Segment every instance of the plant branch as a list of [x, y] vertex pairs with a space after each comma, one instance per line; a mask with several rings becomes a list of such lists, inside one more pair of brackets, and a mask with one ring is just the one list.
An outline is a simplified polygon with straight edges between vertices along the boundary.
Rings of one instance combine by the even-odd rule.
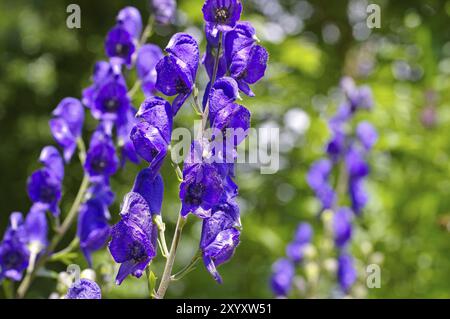
[[166, 292], [171, 281], [171, 274], [175, 259], [177, 250], [181, 237], [183, 227], [186, 223], [186, 219], [179, 214], [177, 222], [174, 236], [172, 242], [170, 250], [169, 255], [166, 262], [162, 277], [158, 290], [155, 296], [156, 299], [163, 299]]

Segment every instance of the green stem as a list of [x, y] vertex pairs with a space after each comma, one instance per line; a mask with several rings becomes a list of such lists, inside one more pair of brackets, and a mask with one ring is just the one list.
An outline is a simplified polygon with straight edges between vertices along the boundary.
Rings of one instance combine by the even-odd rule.
[[52, 255], [49, 259], [49, 261], [54, 261], [59, 259], [65, 255], [65, 254], [69, 253], [76, 248], [79, 244], [79, 238], [76, 236], [69, 245], [65, 248], [53, 254]]
[[171, 280], [174, 281], [180, 280], [181, 279], [193, 270], [195, 269], [195, 266], [200, 259], [201, 257], [201, 251], [199, 248], [195, 254], [188, 265], [185, 266], [185, 267], [175, 274], [171, 276]]
[[166, 292], [171, 281], [171, 274], [175, 259], [177, 250], [181, 237], [183, 227], [186, 223], [186, 219], [185, 219], [179, 214], [176, 226], [175, 232], [171, 246], [168, 258], [167, 258], [163, 273], [159, 287], [157, 292], [155, 296], [156, 299], [163, 299]]
[[159, 235], [160, 239], [159, 238], [160, 243], [160, 247], [163, 255], [166, 259], [169, 255], [169, 252], [167, 246], [165, 236], [165, 225], [162, 219], [161, 215], [155, 215], [153, 219], [154, 223], [156, 224], [159, 231]]
[[139, 47], [146, 43], [146, 42], [150, 36], [151, 36], [153, 31], [154, 17], [153, 15], [150, 15], [146, 26], [142, 34], [141, 38], [139, 42]]

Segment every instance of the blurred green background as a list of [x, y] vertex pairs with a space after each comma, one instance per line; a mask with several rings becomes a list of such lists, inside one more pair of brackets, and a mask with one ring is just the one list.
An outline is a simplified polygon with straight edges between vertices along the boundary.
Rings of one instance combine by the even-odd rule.
[[[373, 298], [450, 297], [450, 27], [450, 1], [373, 1], [381, 6], [381, 28], [370, 30], [365, 27], [367, 1], [244, 0], [244, 20], [251, 20], [262, 43], [271, 54], [265, 79], [254, 86], [256, 98], [244, 98], [243, 104], [253, 112], [252, 127], [279, 126], [281, 130], [280, 171], [274, 175], [261, 175], [258, 168], [240, 164], [237, 173], [244, 232], [234, 258], [219, 269], [224, 279], [224, 285], [217, 285], [201, 265], [184, 279], [171, 285], [167, 297], [209, 298], [272, 297], [268, 284], [272, 262], [283, 255], [299, 221], [310, 221], [316, 229], [314, 244], [320, 246], [322, 223], [315, 217], [319, 206], [304, 178], [311, 163], [322, 156], [329, 133], [325, 120], [336, 110], [335, 95], [341, 75], [351, 75], [357, 82], [371, 85], [376, 104], [373, 111], [358, 116], [373, 123], [379, 132], [380, 138], [370, 159], [372, 169], [368, 186], [372, 198], [357, 224], [352, 250], [362, 265], [373, 262], [381, 264], [381, 288], [364, 291], [364, 268], [359, 269], [360, 276], [355, 295]], [[146, 1], [106, 0], [97, 1], [20, 0], [1, 0], [0, 5], [0, 175], [0, 232], [5, 229], [11, 211], [27, 212], [30, 206], [26, 191], [26, 178], [38, 167], [37, 158], [42, 147], [53, 142], [48, 126], [51, 112], [62, 98], [68, 96], [80, 97], [82, 88], [88, 86], [94, 62], [104, 58], [103, 40], [109, 28], [113, 26], [117, 12], [124, 6], [133, 5], [140, 9], [144, 22], [150, 13]], [[177, 26], [159, 30], [149, 41], [164, 47], [173, 32], [186, 30], [202, 40], [202, 0], [178, 0], [179, 9]], [[171, 236], [179, 207], [177, 179], [167, 162], [163, 169], [166, 186], [163, 214]], [[198, 244], [201, 226], [200, 220], [190, 218], [184, 232], [175, 270], [189, 261]], [[104, 297], [147, 297], [146, 279], [129, 278], [119, 287], [105, 285]], [[111, 214], [116, 222], [121, 199], [131, 186], [138, 167], [128, 165], [114, 177], [112, 185], [117, 195]], [[82, 169], [74, 159], [66, 171], [62, 211], [67, 211], [81, 181]], [[37, 278], [28, 297], [48, 297], [55, 288], [55, 279]], [[111, 256], [104, 250], [95, 255], [96, 269], [101, 282], [109, 279], [101, 273], [113, 271]], [[66, 5], [77, 2], [81, 8], [81, 29], [67, 29]], [[194, 117], [191, 109], [185, 107], [176, 120], [176, 125], [190, 127]], [[97, 124], [87, 112], [85, 142]], [[48, 266], [50, 270], [63, 271], [66, 265], [55, 263]], [[161, 274], [162, 262], [154, 262], [154, 271]], [[133, 104], [138, 107], [144, 96], [137, 94]], [[205, 75], [202, 69], [200, 85], [205, 85]], [[80, 258], [75, 261], [85, 268], [86, 262]], [[333, 279], [323, 289], [333, 289]], [[327, 292], [315, 296], [328, 297]], [[134, 81], [131, 73], [129, 85]]]

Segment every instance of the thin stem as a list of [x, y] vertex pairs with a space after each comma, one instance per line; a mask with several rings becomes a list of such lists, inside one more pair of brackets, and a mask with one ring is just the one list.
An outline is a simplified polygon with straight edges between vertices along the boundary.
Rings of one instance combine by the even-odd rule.
[[69, 253], [76, 248], [79, 244], [79, 238], [76, 236], [69, 245], [65, 248], [51, 255], [51, 256], [49, 259], [49, 261], [54, 261], [59, 259], [65, 255], [65, 254]]
[[44, 265], [51, 255], [60, 241], [63, 237], [74, 221], [77, 215], [82, 201], [85, 193], [89, 185], [89, 179], [87, 175], [84, 175], [83, 179], [75, 199], [68, 214], [60, 228], [58, 230], [48, 248], [45, 255], [41, 257], [32, 271], [27, 273], [24, 279], [20, 285], [17, 291], [17, 298], [23, 298], [28, 290], [31, 283], [34, 279], [36, 275], [38, 269]]
[[201, 251], [199, 248], [195, 254], [189, 263], [189, 264], [184, 267], [180, 271], [175, 274], [171, 276], [171, 280], [174, 281], [180, 280], [181, 279], [193, 270], [195, 269], [195, 266], [200, 259], [201, 257]]
[[141, 38], [139, 42], [139, 47], [146, 43], [146, 42], [150, 36], [151, 36], [153, 31], [154, 17], [153, 15], [150, 15], [146, 26], [142, 34]]
[[141, 86], [141, 81], [139, 80], [137, 80], [134, 84], [132, 88], [127, 92], [129, 93], [127, 93], [130, 99], [138, 92]]
[[163, 256], [166, 258], [169, 256], [169, 252], [167, 246], [165, 236], [165, 224], [162, 220], [162, 219], [161, 215], [155, 215], [153, 219], [154, 223], [156, 224], [159, 231], [159, 236], [160, 238], [158, 242], [160, 243], [160, 247], [162, 251]]
[[[217, 75], [220, 58], [222, 46], [222, 41], [223, 35], [222, 31], [219, 31], [219, 38], [217, 52], [215, 59], [215, 62], [213, 72], [210, 83], [210, 90], [212, 89], [215, 83]], [[208, 120], [209, 114], [209, 97], [203, 111], [202, 122], [202, 127], [203, 131], [206, 128], [206, 124]]]
[[171, 246], [168, 258], [167, 258], [165, 266], [159, 287], [157, 292], [155, 296], [156, 299], [163, 299], [166, 292], [171, 281], [171, 274], [175, 259], [177, 250], [181, 237], [183, 227], [186, 223], [186, 219], [179, 214], [176, 226], [175, 232]]

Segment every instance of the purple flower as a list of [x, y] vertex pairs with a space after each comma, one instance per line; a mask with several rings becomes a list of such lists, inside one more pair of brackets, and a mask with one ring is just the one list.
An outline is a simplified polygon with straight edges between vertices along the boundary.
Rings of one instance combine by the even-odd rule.
[[[237, 146], [247, 137], [250, 126], [250, 121], [251, 115], [249, 110], [243, 106], [235, 103], [231, 103], [222, 108], [216, 115], [212, 127], [221, 131], [222, 133], [222, 137], [227, 141], [225, 142], [230, 143], [235, 147]], [[232, 141], [229, 140], [232, 138]]]
[[351, 178], [359, 178], [367, 176], [369, 173], [369, 168], [364, 158], [362, 153], [359, 149], [352, 145], [347, 152], [345, 159], [346, 166], [348, 173]]
[[11, 214], [10, 219], [10, 224], [5, 233], [3, 240], [0, 244], [0, 281], [4, 278], [8, 278], [14, 281], [20, 281], [24, 271], [28, 266], [30, 254], [27, 244], [28, 239], [27, 237], [25, 228], [23, 224], [23, 218], [21, 213], [16, 212]]
[[326, 159], [322, 159], [315, 162], [311, 167], [307, 175], [307, 180], [308, 184], [314, 191], [316, 195], [322, 204], [323, 208], [327, 209], [332, 207], [336, 199], [336, 196], [333, 189], [329, 184], [328, 180], [332, 169], [332, 164], [330, 160]]
[[132, 6], [128, 6], [119, 11], [118, 15], [116, 19], [117, 20], [117, 24], [127, 31], [134, 39], [138, 39], [142, 31], [142, 21], [141, 16], [139, 10]]
[[202, 10], [204, 17], [205, 21], [214, 25], [218, 30], [223, 31], [228, 31], [232, 30], [235, 26], [240, 17], [242, 10], [242, 6], [240, 0], [206, 0], [203, 6]]
[[154, 96], [146, 99], [141, 105], [136, 115], [136, 117], [142, 121], [149, 123], [150, 126], [157, 128], [160, 133], [162, 138], [166, 141], [167, 144], [170, 144], [171, 140], [171, 136], [173, 123], [173, 119], [172, 110], [170, 104], [165, 100], [159, 97]]
[[161, 211], [164, 189], [163, 179], [159, 173], [155, 174], [155, 173], [151, 168], [147, 168], [140, 171], [135, 180], [132, 191], [141, 195], [146, 201], [150, 211], [151, 215], [160, 215]]
[[167, 153], [168, 145], [170, 144], [173, 121], [172, 116], [172, 111], [169, 103], [160, 97], [149, 97], [142, 103], [136, 117], [141, 121], [132, 128], [130, 136], [137, 154], [147, 161], [155, 172], [159, 170]]
[[121, 74], [120, 68], [105, 61], [100, 61], [95, 64], [92, 78], [93, 84], [87, 88], [83, 90], [82, 97], [82, 103], [89, 108], [93, 108], [95, 103], [95, 99], [101, 87], [106, 83], [112, 81], [116, 81], [120, 82], [124, 86], [126, 87], [125, 80]]
[[367, 151], [369, 151], [377, 141], [378, 137], [377, 133], [374, 127], [368, 122], [363, 122], [359, 123], [356, 129], [356, 135], [361, 143]]
[[47, 146], [42, 149], [39, 159], [40, 163], [42, 164], [48, 169], [58, 178], [62, 180], [64, 176], [64, 163], [62, 159], [60, 154], [56, 148], [52, 146]]
[[38, 203], [32, 206], [25, 219], [24, 225], [27, 238], [27, 241], [31, 251], [36, 255], [42, 251], [47, 246], [48, 242], [47, 238], [48, 232], [48, 226], [45, 213], [45, 207]]
[[139, 278], [150, 261], [156, 256], [157, 248], [157, 228], [152, 219], [152, 214], [160, 213], [162, 203], [163, 185], [161, 175], [155, 175], [149, 169], [145, 169], [138, 174], [132, 191], [125, 196], [121, 212], [121, 220], [112, 228], [112, 238], [109, 244], [109, 249], [115, 261], [122, 264], [116, 278], [116, 283], [121, 284], [125, 277], [130, 274]]
[[122, 220], [112, 227], [112, 238], [109, 244], [109, 249], [115, 261], [121, 264], [119, 271], [116, 278], [116, 283], [120, 285], [126, 276], [130, 274], [138, 278], [141, 277], [144, 270], [147, 265], [156, 255], [157, 245], [156, 241], [157, 237], [157, 228], [152, 222], [152, 217], [146, 200], [139, 193], [131, 192], [125, 196], [121, 214]]
[[135, 51], [135, 46], [132, 35], [125, 28], [125, 26], [116, 26], [111, 29], [107, 35], [105, 43], [105, 49], [107, 56], [111, 58], [113, 63], [124, 64], [131, 67], [132, 60], [132, 56]]
[[162, 136], [158, 129], [147, 122], [140, 122], [132, 129], [130, 137], [133, 142], [137, 154], [150, 164], [150, 167], [157, 172], [160, 168], [167, 153], [168, 144]]
[[291, 290], [293, 281], [295, 275], [295, 271], [294, 264], [290, 260], [286, 259], [279, 259], [272, 267], [271, 287], [273, 292], [276, 296], [287, 296]]
[[257, 45], [253, 45], [244, 48], [237, 52], [232, 56], [229, 68], [230, 76], [236, 80], [240, 88], [247, 96], [255, 96], [248, 84], [253, 84], [260, 80], [264, 76], [268, 59], [268, 53], [264, 47]]
[[373, 104], [373, 100], [372, 93], [369, 87], [365, 86], [357, 87], [356, 86], [352, 78], [348, 77], [344, 77], [341, 81], [341, 87], [348, 99], [350, 104], [350, 109], [352, 113], [359, 109], [368, 109], [372, 108]]
[[357, 278], [357, 273], [354, 264], [353, 257], [350, 255], [345, 253], [338, 257], [338, 266], [337, 275], [340, 286], [342, 290], [347, 294], [355, 282]]
[[209, 112], [210, 122], [213, 123], [215, 118], [216, 114], [227, 105], [235, 102], [239, 97], [239, 89], [236, 81], [230, 77], [223, 77], [216, 80], [211, 90], [210, 91], [209, 86], [205, 92], [209, 92], [209, 94], [205, 93], [203, 104], [206, 105], [206, 98], [210, 97], [209, 98]]
[[171, 23], [174, 19], [176, 12], [176, 1], [174, 0], [150, 0], [150, 8], [152, 13], [155, 17], [156, 22], [160, 24], [166, 25]]
[[169, 55], [160, 60], [156, 66], [157, 76], [156, 88], [164, 94], [170, 96], [177, 95], [172, 105], [173, 115], [175, 115], [184, 103], [191, 93], [194, 85], [199, 61], [199, 51], [197, 42], [190, 35], [183, 33], [176, 33], [171, 39], [166, 48]]
[[94, 103], [91, 109], [93, 117], [99, 120], [114, 121], [126, 117], [131, 105], [131, 102], [127, 94], [127, 88], [122, 76], [113, 76], [101, 84], [95, 96]]
[[296, 263], [300, 262], [303, 258], [305, 247], [310, 243], [313, 233], [312, 227], [307, 222], [299, 224], [293, 241], [287, 246], [286, 250], [286, 254], [290, 259]]
[[151, 96], [155, 91], [155, 86], [157, 78], [156, 65], [163, 57], [163, 54], [161, 50], [158, 46], [151, 44], [145, 44], [139, 49], [136, 61], [136, 66], [137, 74], [139, 78], [142, 82], [142, 89], [144, 93], [147, 97]]
[[64, 149], [64, 157], [66, 162], [69, 162], [77, 146], [76, 141], [81, 136], [84, 119], [84, 109], [81, 103], [78, 99], [68, 97], [63, 99], [52, 113], [54, 117], [49, 123], [52, 134], [57, 143]]
[[368, 201], [368, 194], [364, 186], [364, 179], [362, 178], [350, 178], [349, 183], [349, 190], [352, 207], [353, 211], [357, 214], [360, 214], [362, 209], [365, 207]]
[[91, 280], [84, 278], [74, 282], [68, 290], [67, 295], [66, 293], [65, 299], [101, 299], [101, 290], [97, 283]]
[[340, 208], [334, 213], [332, 225], [334, 240], [337, 247], [342, 248], [348, 243], [351, 238], [352, 234], [352, 214], [351, 210], [345, 207]]
[[61, 198], [62, 188], [62, 182], [64, 171], [63, 161], [58, 151], [52, 146], [43, 147], [40, 157], [40, 162], [46, 166], [34, 172], [29, 178], [27, 182], [27, 186], [28, 194], [33, 203], [39, 203], [43, 208], [52, 212], [54, 216], [58, 216], [60, 212], [58, 205]]
[[340, 127], [333, 127], [332, 130], [333, 135], [329, 142], [328, 143], [326, 149], [326, 151], [330, 157], [336, 163], [345, 151], [346, 138], [345, 134]]
[[202, 250], [203, 260], [207, 269], [217, 282], [222, 283], [222, 279], [216, 268], [230, 259], [234, 253], [235, 249], [239, 243], [240, 232], [237, 228], [241, 227], [239, 215], [239, 208], [234, 202], [230, 202], [216, 207], [210, 217], [203, 220], [203, 224], [200, 245], [200, 249]]
[[101, 124], [92, 136], [86, 158], [86, 161], [84, 165], [85, 171], [89, 174], [91, 181], [102, 181], [108, 178], [109, 176], [114, 175], [118, 168], [119, 163], [111, 136], [106, 132], [104, 126]]
[[232, 63], [233, 57], [240, 51], [249, 47], [253, 46], [257, 41], [256, 32], [252, 25], [248, 22], [238, 22], [235, 28], [225, 34], [224, 39], [224, 50], [226, 58], [228, 65]]
[[181, 215], [184, 217], [191, 212], [195, 215], [201, 218], [205, 218], [210, 217], [212, 208], [218, 204], [224, 192], [224, 187], [223, 180], [218, 169], [215, 165], [206, 163], [195, 163], [185, 167], [183, 170], [183, 181], [180, 186], [180, 198], [182, 202], [182, 206]]
[[110, 228], [108, 221], [110, 218], [108, 207], [114, 201], [114, 195], [111, 190], [109, 185], [104, 182], [100, 182], [91, 186], [87, 193], [88, 193], [88, 199], [82, 205], [79, 212], [78, 220], [77, 235], [80, 240], [80, 247], [88, 262], [89, 266], [92, 266], [91, 253], [103, 247], [106, 243], [110, 235]]

